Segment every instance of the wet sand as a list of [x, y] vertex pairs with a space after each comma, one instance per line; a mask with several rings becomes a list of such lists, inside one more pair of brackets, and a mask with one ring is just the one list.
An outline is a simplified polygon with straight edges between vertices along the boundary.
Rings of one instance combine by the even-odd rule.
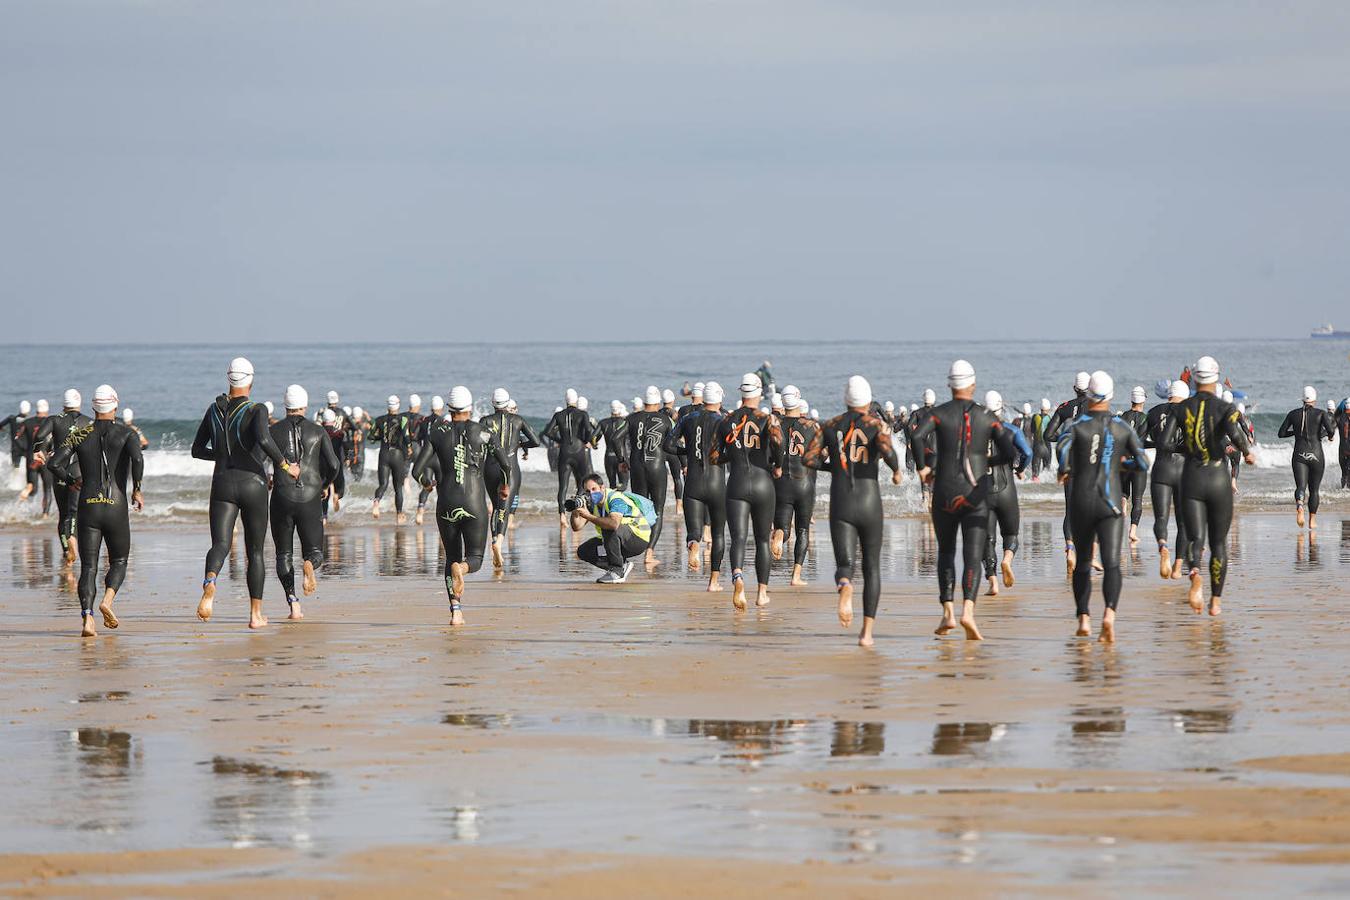
[[55, 572], [55, 538], [34, 532], [0, 534], [0, 556], [11, 563], [0, 607], [6, 652], [0, 664], [5, 754], [13, 774], [0, 815], [0, 893], [34, 895], [335, 894], [458, 889], [472, 896], [515, 891], [561, 895], [871, 896], [932, 887], [959, 894], [1027, 891], [1258, 894], [1350, 890], [1350, 638], [1343, 596], [1350, 565], [1350, 520], [1325, 515], [1316, 543], [1297, 538], [1291, 517], [1247, 514], [1236, 525], [1234, 566], [1221, 619], [1191, 614], [1182, 582], [1159, 581], [1150, 539], [1127, 560], [1116, 647], [1073, 637], [1073, 603], [1061, 564], [1058, 519], [1028, 517], [1015, 588], [980, 602], [985, 643], [932, 637], [938, 616], [931, 536], [919, 518], [888, 522], [878, 646], [866, 652], [836, 622], [827, 529], [820, 523], [806, 588], [791, 590], [778, 566], [769, 609], [735, 614], [728, 594], [706, 595], [669, 539], [662, 571], [617, 589], [597, 586], [552, 527], [522, 526], [503, 582], [480, 572], [468, 585], [465, 629], [450, 630], [432, 529], [334, 528], [319, 592], [302, 623], [288, 623], [274, 580], [267, 587], [272, 628], [248, 634], [241, 570], [224, 577], [212, 623], [193, 618], [205, 529], [138, 529], [118, 630], [81, 642], [76, 598]]

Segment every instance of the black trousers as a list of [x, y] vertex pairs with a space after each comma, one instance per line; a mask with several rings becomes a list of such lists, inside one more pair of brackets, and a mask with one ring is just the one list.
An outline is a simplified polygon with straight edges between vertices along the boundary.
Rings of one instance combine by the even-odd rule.
[[626, 560], [641, 555], [648, 549], [650, 542], [639, 537], [626, 525], [622, 525], [617, 529], [603, 531], [603, 537], [594, 537], [582, 543], [576, 551], [578, 557], [594, 566], [621, 575]]

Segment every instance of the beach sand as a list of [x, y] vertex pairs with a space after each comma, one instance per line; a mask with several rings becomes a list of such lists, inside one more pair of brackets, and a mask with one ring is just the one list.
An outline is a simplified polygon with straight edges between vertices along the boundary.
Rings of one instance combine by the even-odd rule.
[[81, 641], [76, 597], [57, 569], [55, 538], [43, 530], [0, 533], [0, 557], [12, 563], [1, 601], [3, 743], [11, 777], [0, 812], [0, 894], [31, 896], [149, 896], [547, 893], [552, 896], [877, 896], [931, 889], [958, 896], [1028, 891], [1261, 894], [1350, 889], [1350, 651], [1343, 587], [1350, 572], [1350, 519], [1325, 516], [1316, 542], [1297, 537], [1291, 516], [1245, 514], [1234, 528], [1235, 555], [1222, 618], [1193, 615], [1182, 583], [1158, 580], [1150, 535], [1127, 560], [1116, 647], [1073, 637], [1073, 603], [1061, 562], [1058, 518], [1026, 517], [1017, 586], [979, 604], [985, 643], [932, 636], [938, 615], [931, 535], [918, 517], [887, 523], [884, 592], [875, 648], [863, 651], [835, 619], [828, 528], [818, 523], [807, 588], [791, 589], [779, 564], [768, 610], [734, 613], [729, 594], [707, 595], [670, 538], [661, 572], [618, 588], [598, 586], [554, 528], [530, 523], [519, 529], [504, 579], [473, 575], [465, 599], [467, 627], [450, 629], [432, 528], [334, 527], [319, 592], [301, 623], [288, 623], [275, 579], [268, 579], [269, 629], [249, 634], [241, 570], [222, 576], [214, 621], [195, 618], [205, 527], [137, 528], [119, 630]]

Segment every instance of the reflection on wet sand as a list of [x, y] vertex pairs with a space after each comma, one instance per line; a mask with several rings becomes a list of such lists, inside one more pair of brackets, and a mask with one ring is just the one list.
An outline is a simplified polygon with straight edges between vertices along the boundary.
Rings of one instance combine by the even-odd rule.
[[836, 721], [834, 725], [830, 751], [830, 757], [877, 756], [885, 751], [884, 722], [858, 722]]
[[930, 753], [937, 756], [953, 756], [977, 754], [984, 749], [984, 745], [997, 742], [1003, 739], [1009, 731], [1009, 725], [1002, 723], [969, 722], [965, 723], [939, 723], [934, 729]]
[[109, 834], [129, 831], [138, 827], [134, 801], [139, 788], [137, 783], [143, 773], [143, 753], [139, 742], [128, 732], [110, 728], [82, 727], [60, 734], [60, 746], [73, 756], [74, 767], [62, 781], [60, 790], [71, 795], [78, 793], [79, 803], [55, 802], [48, 807], [57, 817], [57, 827]]
[[324, 793], [331, 780], [326, 773], [295, 768], [284, 768], [248, 760], [217, 756], [204, 764], [213, 775], [212, 796], [207, 824], [212, 831], [235, 847], [291, 845], [305, 848], [312, 843], [320, 815], [325, 811], [327, 803]]

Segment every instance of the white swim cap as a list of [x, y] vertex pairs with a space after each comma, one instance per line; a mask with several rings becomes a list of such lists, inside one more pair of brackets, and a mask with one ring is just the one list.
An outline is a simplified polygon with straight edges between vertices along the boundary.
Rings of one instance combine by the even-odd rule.
[[227, 379], [230, 387], [248, 387], [253, 383], [254, 369], [250, 361], [242, 356], [232, 359], [227, 370]]
[[457, 385], [450, 390], [447, 402], [448, 408], [453, 412], [462, 412], [470, 410], [473, 404], [473, 399], [472, 394], [466, 386], [461, 385]]
[[1131, 402], [1133, 404], [1137, 403], [1141, 404], [1147, 401], [1147, 394], [1144, 387], [1140, 386], [1136, 386], [1132, 388], [1130, 396]]
[[331, 406], [336, 406], [340, 401], [340, 397], [337, 391], [331, 390], [327, 392], [327, 403]]
[[587, 398], [583, 396], [578, 398], [577, 404], [577, 408], [583, 411], [588, 410], [589, 403]]
[[703, 392], [705, 387], [705, 383], [700, 381], [694, 384], [692, 390], [692, 396], [703, 396]]
[[1231, 390], [1226, 390], [1222, 392], [1221, 398], [1224, 402], [1228, 403], [1233, 404], [1234, 396]]
[[76, 389], [72, 388], [66, 390], [63, 395], [63, 408], [68, 409], [78, 409], [82, 403], [82, 398], [81, 393]]
[[1168, 399], [1187, 399], [1190, 395], [1190, 389], [1188, 384], [1181, 380], [1176, 380], [1171, 383], [1168, 393]]
[[770, 405], [775, 409], [784, 409], [785, 407], [783, 395], [778, 392], [774, 392], [770, 398]]
[[815, 420], [819, 420], [819, 414], [818, 409], [812, 408], [809, 414], [811, 419]]
[[872, 401], [872, 391], [869, 383], [866, 378], [860, 375], [853, 375], [848, 379], [844, 396], [845, 404], [849, 409], [869, 406]]
[[95, 390], [92, 401], [92, 407], [96, 413], [108, 413], [116, 409], [119, 401], [117, 393], [113, 387], [107, 384], [101, 384]]
[[518, 409], [518, 403], [513, 399], [508, 402], [507, 411], [515, 413]]
[[660, 405], [662, 397], [660, 389], [654, 385], [650, 385], [645, 389], [644, 398], [645, 404], [650, 405]]
[[1022, 411], [1023, 415], [1032, 415], [1032, 408], [1030, 402], [1024, 402], [1022, 407]]
[[663, 403], [674, 403], [675, 399], [675, 395], [672, 389], [667, 388], [663, 390], [661, 395]]
[[39, 399], [36, 404], [36, 409], [37, 413], [44, 414], [49, 411], [49, 402], [45, 399]]
[[26, 416], [30, 414], [32, 410], [32, 404], [27, 400], [22, 400], [19, 405], [19, 414]]
[[554, 409], [555, 414], [562, 411], [564, 407], [558, 406], [560, 407], [555, 407], [555, 411]]
[[1317, 394], [1316, 389], [1312, 386], [1304, 386], [1302, 394], [1304, 403], [1314, 403], [1317, 399]]
[[131, 408], [127, 408], [122, 411], [122, 416], [124, 423], [130, 425], [134, 419], [134, 412]]
[[806, 401], [801, 395], [790, 395], [785, 401], [786, 409], [795, 410], [805, 410], [809, 407]]
[[395, 395], [390, 395], [387, 399], [387, 409], [392, 412], [397, 412], [400, 407], [400, 398]]
[[431, 408], [434, 413], [439, 413], [445, 410], [445, 401], [443, 397], [439, 395], [434, 395], [431, 402]]
[[790, 384], [783, 388], [781, 395], [785, 408], [790, 408], [789, 399], [793, 397], [801, 398], [801, 394], [800, 389], [796, 386]]
[[967, 360], [959, 359], [953, 362], [949, 370], [948, 381], [949, 388], [959, 390], [971, 387], [975, 384], [975, 370]]
[[1074, 381], [1074, 389], [1077, 391], [1085, 391], [1089, 389], [1090, 379], [1089, 372], [1081, 371], [1076, 374]]
[[749, 399], [761, 397], [763, 393], [763, 386], [760, 377], [754, 373], [746, 373], [743, 377], [740, 386], [740, 394], [743, 399]]
[[1239, 402], [1236, 406], [1237, 411], [1241, 414], [1245, 414], [1245, 403]]
[[771, 408], [766, 404], [762, 404], [758, 408], [760, 412], [767, 415], [771, 412]]
[[350, 416], [354, 413], [352, 407], [347, 406], [343, 406], [342, 409], [344, 415]]
[[306, 390], [301, 385], [293, 384], [286, 388], [283, 399], [284, 405], [287, 410], [298, 409], [305, 409], [308, 405], [308, 395]]
[[991, 390], [986, 393], [984, 403], [985, 407], [992, 413], [999, 413], [1003, 407], [1003, 400], [1001, 394], [995, 390]]
[[330, 408], [325, 408], [321, 414], [321, 422], [326, 425], [330, 425], [336, 422], [337, 415], [335, 411]]
[[1112, 377], [1103, 370], [1097, 370], [1091, 374], [1087, 388], [1089, 396], [1095, 401], [1108, 401], [1114, 398], [1114, 383]]
[[895, 412], [895, 406], [893, 402], [888, 400], [884, 404], [884, 408], [886, 412], [891, 413]]
[[722, 403], [724, 398], [724, 391], [722, 387], [718, 382], [710, 381], [705, 384], [703, 391], [703, 397], [705, 404], [709, 404], [714, 405]]
[[578, 392], [573, 388], [567, 388], [565, 394], [565, 404], [568, 406], [575, 406], [578, 400]]
[[364, 411], [362, 407], [358, 406], [354, 406], [349, 414], [355, 417], [359, 418], [364, 416]]
[[420, 407], [422, 402], [420, 395], [414, 393], [409, 396], [409, 409], [415, 409]]
[[931, 405], [935, 404], [936, 398], [935, 392], [931, 389], [925, 389], [922, 396], [923, 404], [932, 406]]
[[625, 414], [627, 412], [627, 408], [622, 401], [615, 400], [610, 404], [611, 415], [618, 416]]
[[909, 408], [911, 413], [915, 412], [919, 409], [919, 405], [915, 403], [912, 403]]
[[1196, 382], [1202, 385], [1212, 384], [1217, 382], [1219, 378], [1219, 364], [1213, 357], [1205, 356], [1198, 360], [1193, 370]]
[[275, 407], [272, 401], [265, 401], [264, 405], [267, 410], [269, 417], [273, 416], [275, 409]]
[[502, 387], [494, 389], [492, 396], [492, 403], [495, 409], [501, 410], [505, 408], [511, 399], [508, 390]]
[[1040, 409], [1044, 412], [1052, 410], [1052, 404], [1048, 398], [1041, 398]]

